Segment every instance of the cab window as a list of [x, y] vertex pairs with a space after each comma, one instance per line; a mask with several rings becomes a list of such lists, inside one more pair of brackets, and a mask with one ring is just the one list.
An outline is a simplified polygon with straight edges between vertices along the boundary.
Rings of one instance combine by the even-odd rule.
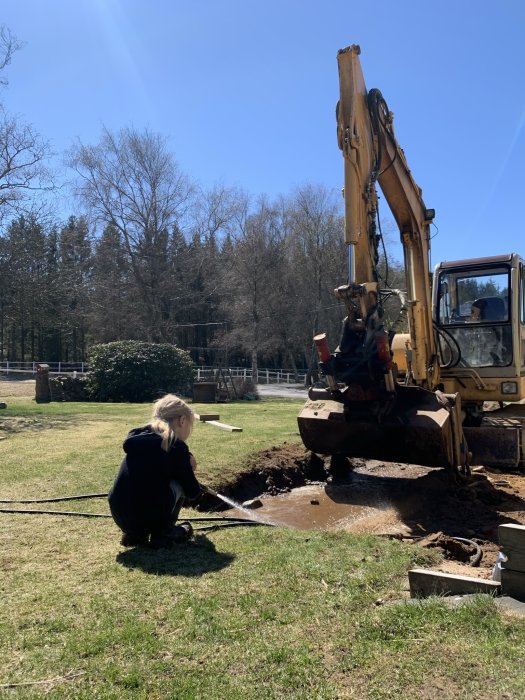
[[[457, 269], [442, 272], [439, 277], [436, 314], [439, 326], [443, 331], [438, 335], [442, 363], [474, 368], [510, 366], [513, 360], [509, 302], [510, 274], [508, 267], [496, 266], [479, 269]], [[522, 293], [522, 307], [525, 300]]]

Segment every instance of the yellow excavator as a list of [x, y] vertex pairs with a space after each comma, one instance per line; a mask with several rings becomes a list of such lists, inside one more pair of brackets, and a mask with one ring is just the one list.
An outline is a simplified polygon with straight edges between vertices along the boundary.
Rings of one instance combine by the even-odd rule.
[[[525, 262], [515, 253], [491, 257], [439, 263], [430, 274], [430, 225], [436, 213], [427, 208], [394, 132], [392, 115], [379, 89], [366, 90], [359, 57], [361, 48], [354, 44], [338, 52], [340, 98], [337, 107], [337, 137], [344, 161], [345, 242], [348, 248], [348, 282], [335, 290], [336, 298], [344, 302], [346, 313], [338, 346], [331, 352], [328, 340], [322, 332], [314, 338], [326, 387], [311, 387], [308, 400], [297, 420], [305, 447], [336, 460], [357, 457], [448, 468], [454, 476], [468, 475], [471, 465], [480, 464], [510, 468], [524, 466], [525, 385]], [[406, 290], [392, 290], [381, 286], [378, 271], [380, 236], [378, 209], [378, 184], [398, 226], [404, 253]], [[394, 295], [398, 296], [399, 324], [385, 327], [385, 302]], [[395, 333], [405, 322], [409, 333]]]

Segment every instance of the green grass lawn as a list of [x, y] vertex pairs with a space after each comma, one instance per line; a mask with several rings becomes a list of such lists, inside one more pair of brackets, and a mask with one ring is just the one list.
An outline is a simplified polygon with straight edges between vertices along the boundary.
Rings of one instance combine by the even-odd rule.
[[[195, 540], [167, 550], [122, 549], [112, 519], [0, 514], [0, 698], [163, 698], [216, 700], [274, 698], [330, 699], [340, 698], [393, 699], [519, 698], [524, 696], [525, 622], [500, 613], [492, 600], [481, 596], [455, 609], [440, 599], [400, 603], [409, 567], [426, 565], [438, 555], [394, 540], [340, 533], [269, 528], [235, 528], [197, 533]], [[108, 491], [121, 458], [121, 441], [129, 429], [148, 421], [149, 406], [118, 404], [35, 404], [27, 399], [13, 398], [0, 414], [5, 440], [0, 441], [0, 498], [33, 498]], [[219, 488], [241, 471], [252, 451], [298, 440], [296, 418], [301, 402], [275, 399], [215, 406], [224, 422], [243, 427], [243, 433], [228, 433], [198, 423], [189, 442], [198, 459], [200, 479]], [[104, 499], [65, 505], [69, 508], [108, 513]], [[195, 405], [197, 411], [210, 412], [210, 405]]]
[[[0, 465], [0, 476], [6, 498], [52, 496], [108, 490], [122, 458], [122, 442], [129, 429], [148, 423], [152, 406], [144, 404], [52, 403], [38, 405], [25, 398], [10, 398], [8, 408], [0, 413], [0, 424], [5, 421], [8, 440], [0, 441], [0, 455], [6, 454]], [[225, 404], [192, 404], [197, 413], [219, 413], [221, 422], [243, 428], [243, 433], [227, 432], [195, 420], [194, 430], [188, 442], [198, 461], [198, 475], [203, 482], [216, 487], [228, 483], [241, 469], [249, 454], [272, 445], [300, 441], [296, 418], [302, 402], [283, 399], [269, 399], [258, 402], [241, 402]]]

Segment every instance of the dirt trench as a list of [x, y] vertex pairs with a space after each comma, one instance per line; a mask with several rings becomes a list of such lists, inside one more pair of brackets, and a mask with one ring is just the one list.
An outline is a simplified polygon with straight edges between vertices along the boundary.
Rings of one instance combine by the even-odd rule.
[[[489, 578], [498, 554], [498, 525], [504, 523], [525, 524], [525, 477], [522, 472], [501, 472], [495, 469], [477, 468], [469, 482], [461, 486], [454, 485], [444, 470], [405, 464], [356, 459], [350, 461], [351, 468], [346, 474], [330, 475], [329, 461], [307, 452], [302, 445], [285, 445], [262, 451], [255, 456], [245, 472], [223, 490], [225, 494], [240, 502], [257, 497], [263, 503], [256, 513], [282, 525], [302, 528], [317, 527], [375, 534], [418, 543], [423, 546], [440, 548], [444, 556], [443, 564], [438, 567], [442, 571]], [[482, 557], [476, 567], [471, 567], [481, 547]], [[472, 540], [474, 545], [455, 539]]]

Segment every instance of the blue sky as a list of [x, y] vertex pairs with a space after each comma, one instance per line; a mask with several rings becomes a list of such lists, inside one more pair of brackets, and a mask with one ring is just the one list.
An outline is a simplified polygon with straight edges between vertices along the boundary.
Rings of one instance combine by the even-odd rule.
[[[97, 143], [102, 128], [147, 127], [165, 135], [182, 169], [206, 187], [218, 182], [243, 188], [253, 194], [284, 195], [308, 181], [339, 189], [342, 182], [342, 159], [337, 145], [334, 112], [338, 94], [337, 49], [358, 42], [366, 83], [381, 90], [395, 116], [396, 133], [428, 206], [437, 210], [431, 262], [525, 250], [521, 204], [525, 198], [525, 3], [521, 0], [439, 0], [356, 1], [252, 0], [3, 0], [1, 21], [26, 43], [8, 68], [9, 87], [1, 95], [9, 110], [25, 116], [60, 154], [79, 138], [84, 144]], [[384, 203], [381, 217], [389, 215]]]

